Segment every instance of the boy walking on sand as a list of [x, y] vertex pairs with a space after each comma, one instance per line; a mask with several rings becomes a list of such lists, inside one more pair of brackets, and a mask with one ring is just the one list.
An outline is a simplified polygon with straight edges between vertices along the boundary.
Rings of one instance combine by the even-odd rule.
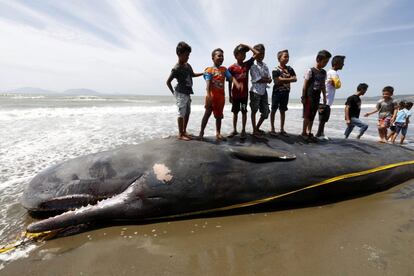
[[287, 105], [288, 105], [290, 89], [290, 83], [297, 81], [295, 72], [292, 67], [286, 65], [289, 61], [289, 54], [288, 50], [283, 50], [278, 52], [277, 57], [279, 62], [279, 66], [274, 70], [272, 71], [272, 75], [274, 82], [273, 90], [272, 95], [272, 104], [270, 120], [271, 124], [271, 128], [270, 135], [277, 136], [274, 125], [276, 112], [279, 108], [280, 114], [280, 134], [284, 136], [288, 136], [284, 129], [285, 117], [285, 113], [288, 109]]
[[345, 105], [345, 119], [347, 126], [344, 134], [347, 139], [355, 126], [360, 127], [360, 132], [357, 137], [359, 140], [368, 128], [368, 125], [359, 119], [361, 108], [361, 101], [360, 96], [363, 96], [366, 92], [368, 88], [368, 84], [362, 83], [357, 86], [357, 92], [353, 95], [347, 98]]
[[319, 140], [312, 134], [312, 128], [314, 119], [319, 107], [321, 93], [323, 97], [323, 104], [326, 105], [326, 89], [325, 85], [326, 77], [326, 71], [323, 69], [327, 64], [332, 55], [327, 50], [322, 50], [317, 53], [316, 59], [316, 63], [315, 67], [310, 68], [305, 75], [305, 79], [304, 81], [301, 100], [304, 107], [303, 110], [303, 128], [301, 136], [305, 141], [316, 142]]
[[212, 51], [212, 58], [214, 65], [205, 69], [204, 76], [206, 83], [206, 92], [207, 94], [205, 100], [205, 112], [202, 120], [200, 133], [198, 139], [203, 140], [205, 128], [212, 113], [216, 119], [216, 141], [225, 140], [225, 139], [221, 134], [221, 123], [223, 116], [223, 111], [225, 103], [225, 93], [224, 84], [225, 80], [232, 81], [237, 88], [240, 89], [240, 85], [238, 81], [234, 78], [226, 67], [221, 66], [224, 60], [224, 53], [222, 49], [218, 48]]
[[326, 87], [326, 92], [327, 102], [325, 106], [321, 106], [319, 114], [319, 124], [318, 131], [316, 136], [328, 140], [329, 138], [324, 134], [324, 130], [325, 124], [329, 121], [331, 109], [330, 107], [333, 105], [336, 90], [341, 88], [341, 83], [338, 72], [338, 71], [343, 69], [345, 56], [338, 55], [333, 57], [331, 63], [332, 67], [327, 73], [327, 78], [325, 83]]
[[[166, 82], [167, 85], [172, 94], [175, 96], [178, 109], [178, 117], [177, 121], [179, 134], [178, 135], [178, 139], [187, 141], [191, 139], [189, 134], [187, 132], [187, 126], [189, 119], [191, 111], [191, 99], [190, 95], [194, 93], [193, 92], [192, 85], [193, 85], [192, 78], [197, 77], [202, 75], [202, 73], [195, 74], [191, 66], [188, 62], [189, 56], [191, 52], [191, 47], [187, 43], [183, 42], [179, 42], [176, 48], [176, 53], [178, 57], [178, 61], [171, 71], [171, 73]], [[171, 83], [173, 79], [177, 79], [177, 84], [173, 90], [173, 88]]]
[[364, 116], [367, 117], [373, 114], [378, 112], [378, 131], [380, 138], [380, 143], [387, 143], [387, 129], [391, 126], [389, 125], [395, 121], [397, 110], [397, 103], [392, 97], [395, 89], [391, 86], [387, 86], [383, 88], [382, 95], [382, 99], [377, 102], [376, 109], [371, 112], [367, 112]]
[[[258, 137], [264, 132], [259, 129], [265, 119], [267, 119], [269, 114], [269, 108], [267, 90], [268, 85], [272, 80], [267, 65], [263, 61], [265, 54], [265, 48], [263, 44], [256, 44], [253, 48], [259, 52], [256, 56], [256, 64], [253, 64], [250, 71], [252, 85], [250, 91], [250, 96], [251, 118], [253, 130], [253, 136]], [[256, 115], [257, 111], [260, 111], [261, 115], [259, 120], [256, 125]]]
[[[249, 46], [244, 44], [239, 44], [234, 50], [234, 56], [237, 62], [230, 66], [228, 69], [232, 75], [240, 84], [241, 88], [239, 89], [235, 86], [233, 86], [231, 80], [229, 83], [229, 100], [232, 104], [233, 122], [233, 132], [228, 136], [229, 138], [233, 137], [238, 134], [237, 129], [238, 112], [242, 112], [242, 129], [240, 137], [242, 139], [246, 139], [245, 125], [246, 127], [247, 115], [248, 91], [248, 77], [249, 71], [251, 67], [254, 63], [255, 57], [259, 52], [253, 48]], [[253, 56], [245, 62], [246, 54], [249, 50], [253, 52]]]

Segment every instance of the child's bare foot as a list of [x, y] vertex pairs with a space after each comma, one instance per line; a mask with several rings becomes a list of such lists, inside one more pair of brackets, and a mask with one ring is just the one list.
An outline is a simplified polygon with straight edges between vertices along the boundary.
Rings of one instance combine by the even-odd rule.
[[289, 137], [289, 135], [287, 134], [288, 133], [283, 130], [281, 130], [280, 133], [280, 135], [287, 137]]
[[200, 132], [199, 134], [200, 135], [195, 138], [200, 141], [204, 141], [204, 132]]
[[227, 137], [229, 138], [232, 138], [238, 134], [238, 132], [236, 131], [231, 132]]
[[382, 139], [377, 142], [381, 143], [386, 143], [388, 142], [384, 139]]
[[244, 131], [242, 131], [240, 137], [240, 139], [244, 140], [245, 138], [246, 140], [246, 132]]
[[254, 131], [252, 134], [254, 137], [260, 139], [261, 137], [261, 133], [258, 131]]
[[179, 135], [176, 137], [180, 140], [186, 141], [190, 141], [191, 139], [182, 134], [180, 135]]
[[272, 136], [276, 137], [279, 135], [274, 131], [276, 130], [272, 130], [268, 133]]
[[225, 137], [220, 134], [216, 134], [216, 140], [219, 141], [226, 141], [227, 139]]

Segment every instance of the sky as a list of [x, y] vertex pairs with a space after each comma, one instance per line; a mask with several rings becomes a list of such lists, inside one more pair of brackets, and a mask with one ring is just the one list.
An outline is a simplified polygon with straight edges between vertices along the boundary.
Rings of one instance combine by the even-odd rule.
[[[23, 87], [37, 87], [54, 91], [61, 91], [74, 88], [86, 88], [110, 94], [170, 95], [165, 82], [176, 61], [175, 47], [179, 41], [185, 41], [193, 47], [189, 62], [196, 72], [201, 72], [208, 66], [212, 66], [211, 51], [219, 47], [223, 49], [225, 58], [223, 65], [228, 66], [235, 62], [232, 52], [235, 46], [241, 43], [252, 45], [262, 42], [266, 48], [265, 61], [271, 70], [278, 65], [276, 55], [279, 50], [289, 49], [291, 65], [298, 75], [298, 82], [292, 85], [292, 97], [300, 97], [304, 71], [314, 65], [316, 53], [323, 48], [335, 55], [346, 55], [344, 70], [340, 71], [342, 87], [336, 94], [345, 97], [353, 93], [359, 82], [369, 83], [368, 96], [380, 95], [382, 88], [387, 85], [394, 86], [396, 94], [414, 94], [414, 15], [414, 2], [409, 0], [354, 0], [342, 1], [314, 0], [270, 1], [220, 0], [87, 0], [54, 1], [44, 0], [0, 0], [0, 92]], [[201, 77], [193, 79], [195, 95], [205, 95], [205, 81]]]

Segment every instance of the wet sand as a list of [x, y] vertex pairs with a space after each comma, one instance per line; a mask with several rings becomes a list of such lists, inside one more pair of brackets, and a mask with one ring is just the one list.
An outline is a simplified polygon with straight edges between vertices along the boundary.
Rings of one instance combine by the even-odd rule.
[[414, 180], [384, 192], [327, 205], [270, 212], [251, 213], [219, 217], [200, 218], [143, 225], [112, 226], [71, 236], [48, 241], [42, 244], [27, 257], [6, 264], [1, 275], [260, 275], [414, 275]]

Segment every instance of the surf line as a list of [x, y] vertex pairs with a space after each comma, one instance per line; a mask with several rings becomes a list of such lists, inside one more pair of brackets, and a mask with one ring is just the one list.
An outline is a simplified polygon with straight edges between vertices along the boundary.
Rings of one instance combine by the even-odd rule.
[[192, 212], [187, 213], [161, 217], [148, 219], [148, 220], [159, 219], [165, 219], [174, 218], [204, 214], [214, 212], [224, 211], [241, 208], [252, 206], [269, 202], [279, 198], [283, 197], [303, 191], [325, 185], [337, 182], [343, 180], [357, 177], [395, 168], [410, 165], [414, 165], [414, 160], [410, 160], [381, 166], [367, 170], [351, 173], [341, 175], [331, 178], [322, 181], [302, 188], [285, 193], [265, 198], [252, 201], [211, 209]]

